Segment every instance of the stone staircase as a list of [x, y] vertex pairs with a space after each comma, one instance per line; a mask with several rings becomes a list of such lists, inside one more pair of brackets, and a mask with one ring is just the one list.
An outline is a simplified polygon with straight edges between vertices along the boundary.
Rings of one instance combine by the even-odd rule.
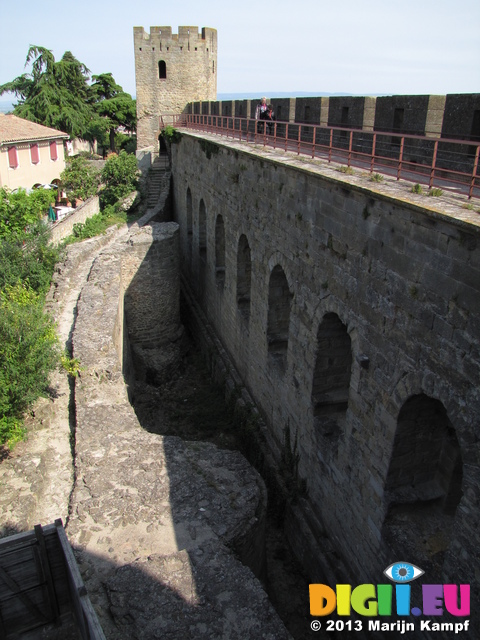
[[159, 202], [161, 195], [164, 191], [169, 189], [171, 172], [169, 162], [167, 156], [159, 156], [152, 164], [149, 170], [149, 174], [147, 180], [147, 210], [155, 208]]

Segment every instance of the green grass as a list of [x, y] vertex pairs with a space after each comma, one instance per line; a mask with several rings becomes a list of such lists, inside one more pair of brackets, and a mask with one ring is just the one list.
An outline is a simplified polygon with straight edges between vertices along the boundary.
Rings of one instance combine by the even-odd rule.
[[109, 227], [116, 226], [120, 226], [126, 223], [136, 220], [139, 216], [131, 215], [124, 211], [117, 205], [107, 205], [103, 211], [87, 219], [85, 223], [78, 223], [74, 225], [72, 235], [65, 240], [65, 245], [67, 245], [104, 234]]

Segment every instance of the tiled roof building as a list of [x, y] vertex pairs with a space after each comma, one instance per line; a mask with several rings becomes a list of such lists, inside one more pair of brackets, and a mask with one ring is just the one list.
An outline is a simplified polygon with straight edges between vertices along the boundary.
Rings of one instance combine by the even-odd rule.
[[58, 178], [65, 167], [64, 142], [69, 139], [69, 134], [11, 115], [0, 114], [0, 187], [6, 187], [13, 189], [20, 187], [28, 189], [37, 184], [49, 183]]

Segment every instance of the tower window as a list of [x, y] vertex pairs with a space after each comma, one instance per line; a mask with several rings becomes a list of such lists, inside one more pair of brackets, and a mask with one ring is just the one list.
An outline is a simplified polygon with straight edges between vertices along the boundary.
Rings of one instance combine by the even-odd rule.
[[166, 69], [166, 65], [165, 61], [161, 60], [158, 64], [159, 72], [159, 79], [166, 79], [167, 75]]

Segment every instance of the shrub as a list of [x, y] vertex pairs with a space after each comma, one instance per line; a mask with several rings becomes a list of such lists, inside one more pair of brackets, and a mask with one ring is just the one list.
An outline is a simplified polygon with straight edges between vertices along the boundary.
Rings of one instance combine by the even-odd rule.
[[28, 233], [17, 234], [8, 238], [0, 239], [0, 291], [9, 286], [13, 286], [20, 282], [28, 283], [29, 287], [37, 293], [44, 294], [48, 291], [55, 264], [59, 258], [59, 250], [48, 243], [50, 231], [46, 222], [40, 221], [30, 227]]
[[38, 189], [29, 194], [23, 189], [13, 192], [1, 187], [0, 192], [0, 239], [16, 237], [24, 234], [27, 229], [39, 222], [48, 211], [50, 204], [55, 201], [55, 190]]
[[58, 342], [53, 321], [50, 317], [43, 312], [43, 298], [24, 283], [18, 283], [13, 286], [8, 285], [0, 295], [0, 361], [3, 365], [0, 369], [0, 444], [6, 442], [13, 435], [18, 434], [21, 414], [38, 396], [44, 394], [48, 385], [48, 375], [57, 367], [59, 360]]

